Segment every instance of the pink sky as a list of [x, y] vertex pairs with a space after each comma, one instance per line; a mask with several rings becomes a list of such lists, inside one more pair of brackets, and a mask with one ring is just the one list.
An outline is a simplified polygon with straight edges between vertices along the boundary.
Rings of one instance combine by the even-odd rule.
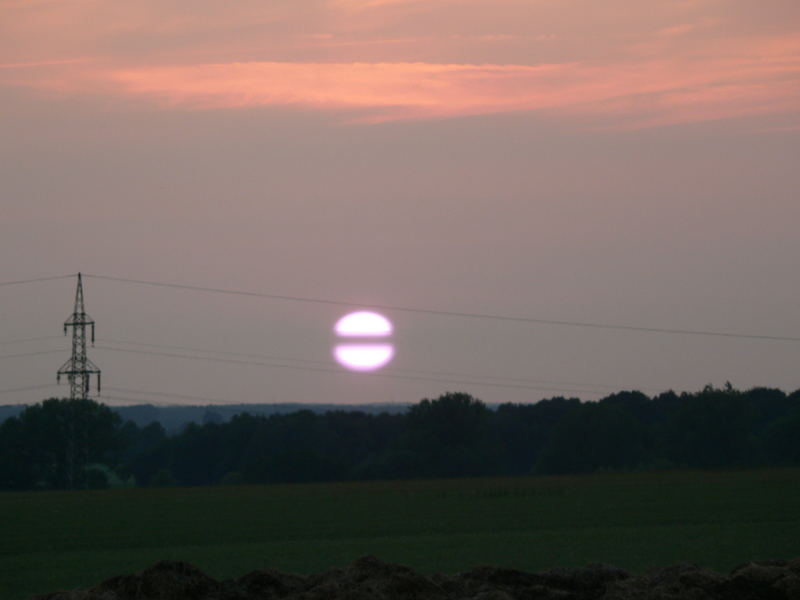
[[[796, 0], [188, 0], [0, 0], [0, 283], [79, 271], [136, 279], [346, 301], [354, 310], [371, 304], [658, 328], [739, 332], [798, 338], [800, 177], [800, 2]], [[250, 402], [411, 402], [461, 388], [490, 402], [531, 401], [561, 393], [593, 398], [616, 389], [697, 390], [706, 384], [800, 388], [796, 343], [652, 334], [462, 319], [386, 311], [394, 326], [393, 380], [342, 373], [330, 354], [340, 307], [207, 294], [86, 279], [87, 308], [98, 324], [98, 347], [89, 354], [103, 371], [104, 387]], [[68, 358], [68, 340], [57, 338], [74, 296], [73, 281], [0, 287], [0, 390], [55, 383], [55, 370]], [[231, 364], [143, 354], [159, 345], [273, 357], [288, 365], [324, 365], [332, 372]], [[0, 403], [41, 400], [40, 390], [0, 396]], [[457, 383], [478, 374], [506, 387]], [[429, 372], [448, 373], [452, 383], [425, 380]]]
[[638, 127], [759, 115], [778, 115], [795, 124], [800, 107], [800, 11], [792, 0], [771, 0], [755, 5], [745, 0], [660, 0], [647, 2], [568, 0], [415, 1], [411, 0], [313, 0], [301, 2], [239, 2], [233, 7], [213, 2], [195, 2], [189, 12], [181, 2], [41, 1], [3, 1], [1, 83], [52, 95], [98, 95], [177, 109], [222, 109], [265, 106], [286, 106], [315, 111], [343, 111], [345, 121], [378, 121], [451, 117], [531, 111], [566, 120], [578, 115], [584, 126]]

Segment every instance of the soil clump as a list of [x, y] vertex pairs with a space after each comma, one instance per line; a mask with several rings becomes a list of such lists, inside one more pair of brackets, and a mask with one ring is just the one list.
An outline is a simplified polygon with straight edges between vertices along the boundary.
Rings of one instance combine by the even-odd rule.
[[177, 561], [161, 561], [138, 573], [113, 577], [92, 588], [57, 592], [36, 596], [32, 600], [796, 600], [800, 599], [800, 559], [750, 562], [739, 566], [726, 575], [691, 564], [681, 564], [637, 574], [604, 564], [593, 564], [578, 568], [561, 568], [535, 573], [484, 565], [456, 575], [424, 575], [408, 567], [384, 562], [366, 555], [344, 568], [305, 576], [268, 569], [255, 571], [234, 579], [217, 581], [190, 564]]

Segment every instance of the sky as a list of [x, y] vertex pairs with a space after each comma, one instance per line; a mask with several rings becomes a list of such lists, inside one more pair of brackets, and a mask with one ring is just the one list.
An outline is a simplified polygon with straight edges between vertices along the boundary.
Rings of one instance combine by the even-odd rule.
[[[88, 355], [103, 370], [103, 400], [110, 404], [240, 402], [413, 402], [449, 391], [466, 391], [488, 402], [531, 402], [561, 394], [592, 400], [617, 390], [695, 391], [707, 384], [800, 389], [800, 278], [797, 273], [800, 168], [800, 5], [794, 0], [298, 0], [215, 2], [208, 0], [0, 0], [0, 283], [86, 272], [86, 310], [97, 321], [97, 344]], [[59, 336], [72, 310], [75, 277], [0, 287], [0, 404], [30, 403], [69, 391], [54, 386], [56, 369], [69, 357], [70, 340]], [[347, 312], [376, 304], [393, 323], [394, 360], [378, 373], [348, 373], [333, 360], [334, 323]], [[229, 294], [124, 282], [119, 278], [295, 298]], [[671, 333], [649, 329], [751, 334], [762, 338]], [[625, 329], [579, 326], [574, 323], [632, 327]]]

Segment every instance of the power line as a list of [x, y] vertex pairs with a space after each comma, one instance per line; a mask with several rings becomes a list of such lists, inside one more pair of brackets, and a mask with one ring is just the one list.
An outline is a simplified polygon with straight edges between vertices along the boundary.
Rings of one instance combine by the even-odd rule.
[[[205, 361], [256, 366], [338, 374], [345, 374], [340, 370], [318, 367], [304, 366], [235, 359], [229, 359], [205, 356], [195, 356], [173, 353], [117, 348], [106, 346], [95, 346], [99, 349], [129, 353]], [[430, 377], [383, 373], [362, 373], [361, 376], [448, 383], [460, 385], [475, 385], [480, 386], [544, 391], [589, 394], [598, 395], [602, 393], [598, 391], [536, 386], [520, 384], [511, 384], [486, 382], [474, 380], [459, 380]]]
[[0, 360], [12, 358], [28, 357], [35, 356], [51, 354], [59, 353], [63, 353], [65, 351], [61, 349], [55, 350], [32, 352], [16, 354], [6, 355], [0, 355]]
[[[239, 410], [248, 411], [247, 407], [256, 404], [275, 404], [277, 403], [260, 403], [233, 401], [183, 394], [158, 392], [120, 388], [113, 388], [105, 387], [104, 390], [108, 390], [138, 395], [185, 399], [206, 402], [213, 404], [215, 409], [224, 412], [229, 412]], [[128, 396], [120, 396], [115, 394], [109, 395], [104, 392], [102, 398], [136, 403], [141, 404], [146, 399]], [[282, 402], [276, 404], [283, 406], [308, 406], [313, 403]], [[152, 401], [149, 397], [146, 403], [161, 406], [171, 406], [165, 402]], [[323, 405], [329, 406], [336, 403], [323, 403]], [[343, 405], [349, 408], [355, 405]], [[177, 405], [180, 406], [194, 406], [192, 405]]]
[[[576, 386], [587, 388], [600, 387], [611, 389], [620, 389], [620, 386], [571, 382], [560, 382], [476, 374], [469, 374], [445, 371], [430, 371], [410, 369], [386, 369], [370, 375], [412, 379], [420, 379], [453, 383], [459, 383], [505, 387], [517, 387], [501, 382], [514, 382], [526, 384], [542, 384]], [[250, 361], [238, 361], [199, 356], [192, 356], [180, 354], [140, 351], [102, 346], [97, 348], [127, 352], [159, 355], [191, 359], [259, 365], [271, 367], [297, 369], [303, 369], [341, 374], [340, 370], [327, 368], [307, 367], [296, 365], [279, 364]], [[208, 350], [178, 346], [171, 346], [152, 344], [142, 344], [135, 342], [131, 344], [160, 348], [175, 348], [199, 352], [263, 358], [271, 360], [308, 363], [316, 365], [328, 365], [330, 362], [304, 359]], [[545, 388], [536, 385], [518, 386], [518, 387], [548, 391], [599, 394], [599, 390], [591, 389]], [[454, 381], [440, 378], [444, 376], [465, 377], [470, 379]], [[404, 375], [404, 373], [418, 373], [429, 377], [422, 378]], [[501, 383], [488, 382], [480, 383], [486, 379], [495, 380]], [[125, 344], [130, 343], [121, 340], [115, 342]], [[654, 388], [642, 388], [652, 391]]]
[[707, 336], [759, 340], [800, 342], [800, 337], [737, 333], [716, 331], [609, 324], [582, 321], [556, 320], [484, 313], [465, 312], [379, 304], [364, 304], [340, 300], [263, 293], [181, 284], [123, 278], [111, 276], [85, 274], [86, 277], [132, 284], [171, 288], [202, 292], [263, 298], [275, 300], [310, 303], [350, 307], [359, 306], [383, 310], [475, 319], [486, 319], [500, 321], [600, 329], [681, 335]]
[[24, 387], [0, 390], [0, 394], [12, 393], [25, 391], [48, 388], [57, 387], [57, 384], [44, 384], [40, 385], [36, 385]]
[[16, 339], [0, 340], [0, 345], [10, 345], [20, 343], [25, 343], [37, 341], [41, 341], [59, 339], [63, 339], [63, 336], [42, 336], [40, 337], [24, 338]]
[[256, 353], [251, 353], [216, 350], [206, 349], [195, 347], [176, 345], [157, 344], [118, 339], [104, 338], [98, 338], [98, 342], [102, 343], [104, 342], [116, 344], [139, 346], [154, 348], [191, 351], [212, 354], [219, 354], [232, 356], [253, 357], [280, 360], [284, 360], [322, 364], [328, 364], [321, 361], [317, 361], [309, 359], [292, 358], [284, 357], [277, 357]]
[[69, 278], [77, 276], [75, 274], [68, 274], [70, 275], [65, 275], [45, 277], [23, 280], [14, 281], [0, 282], [0, 287], [4, 286], [8, 286], [24, 284], [57, 280]]
[[[124, 402], [129, 402], [135, 405], [141, 405], [144, 403], [151, 405], [163, 407], [176, 406], [186, 407], [197, 406], [197, 405], [180, 404], [166, 400], [154, 400], [151, 396], [162, 397], [173, 397], [177, 396], [195, 401], [208, 402], [214, 405], [217, 410], [230, 411], [249, 404], [242, 402], [230, 402], [187, 395], [178, 395], [163, 393], [130, 390], [129, 393], [138, 394], [151, 397], [146, 398], [104, 393], [98, 397], [98, 401], [102, 401], [108, 404], [108, 400]], [[107, 390], [111, 388], [103, 388]]]
[[[614, 390], [621, 390], [624, 386], [586, 382], [575, 382], [501, 376], [474, 373], [470, 374], [450, 371], [435, 371], [416, 369], [403, 369], [390, 368], [382, 370], [382, 373], [414, 373], [433, 376], [446, 376], [471, 378], [479, 380], [487, 379], [492, 380], [533, 384], [542, 384], [574, 386], [593, 388], [604, 388]], [[330, 365], [329, 361], [287, 357], [280, 357], [256, 353], [244, 353], [185, 346], [156, 344], [117, 339], [102, 338], [97, 341], [117, 344], [139, 346], [162, 349], [177, 350], [231, 356], [235, 356], [304, 363], [316, 365]], [[651, 391], [661, 391], [655, 388], [640, 386], [636, 389]]]
[[[175, 393], [163, 392], [157, 392], [138, 390], [126, 388], [106, 387], [106, 390], [139, 395], [184, 399], [221, 404], [233, 404], [229, 401], [217, 398], [210, 398], [206, 397]], [[236, 402], [235, 404], [244, 404], [240, 402]], [[110, 396], [104, 395], [105, 398]]]
[[[107, 404], [108, 404], [107, 400], [111, 400], [123, 402], [130, 402], [134, 404], [141, 404], [143, 399], [124, 396], [113, 395], [109, 395], [104, 393], [102, 396], [98, 396], [98, 401], [102, 401]], [[155, 401], [148, 399], [147, 403], [152, 405], [161, 406], [169, 406], [168, 402], [163, 402]]]

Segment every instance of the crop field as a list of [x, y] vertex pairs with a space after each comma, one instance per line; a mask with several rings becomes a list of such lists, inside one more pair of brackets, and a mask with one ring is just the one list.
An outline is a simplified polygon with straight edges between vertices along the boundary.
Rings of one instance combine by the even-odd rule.
[[31, 594], [92, 585], [111, 576], [140, 570], [162, 558], [190, 561], [217, 579], [238, 576], [256, 568], [271, 568], [302, 573], [317, 572], [345, 564], [362, 555], [373, 554], [386, 561], [403, 563], [425, 572], [456, 572], [482, 563], [533, 570], [603, 561], [632, 571], [688, 561], [725, 571], [749, 559], [800, 557], [800, 470], [794, 469], [729, 472], [684, 471], [580, 476], [194, 488], [181, 488], [0, 494], [0, 597], [6, 600], [22, 599]]

